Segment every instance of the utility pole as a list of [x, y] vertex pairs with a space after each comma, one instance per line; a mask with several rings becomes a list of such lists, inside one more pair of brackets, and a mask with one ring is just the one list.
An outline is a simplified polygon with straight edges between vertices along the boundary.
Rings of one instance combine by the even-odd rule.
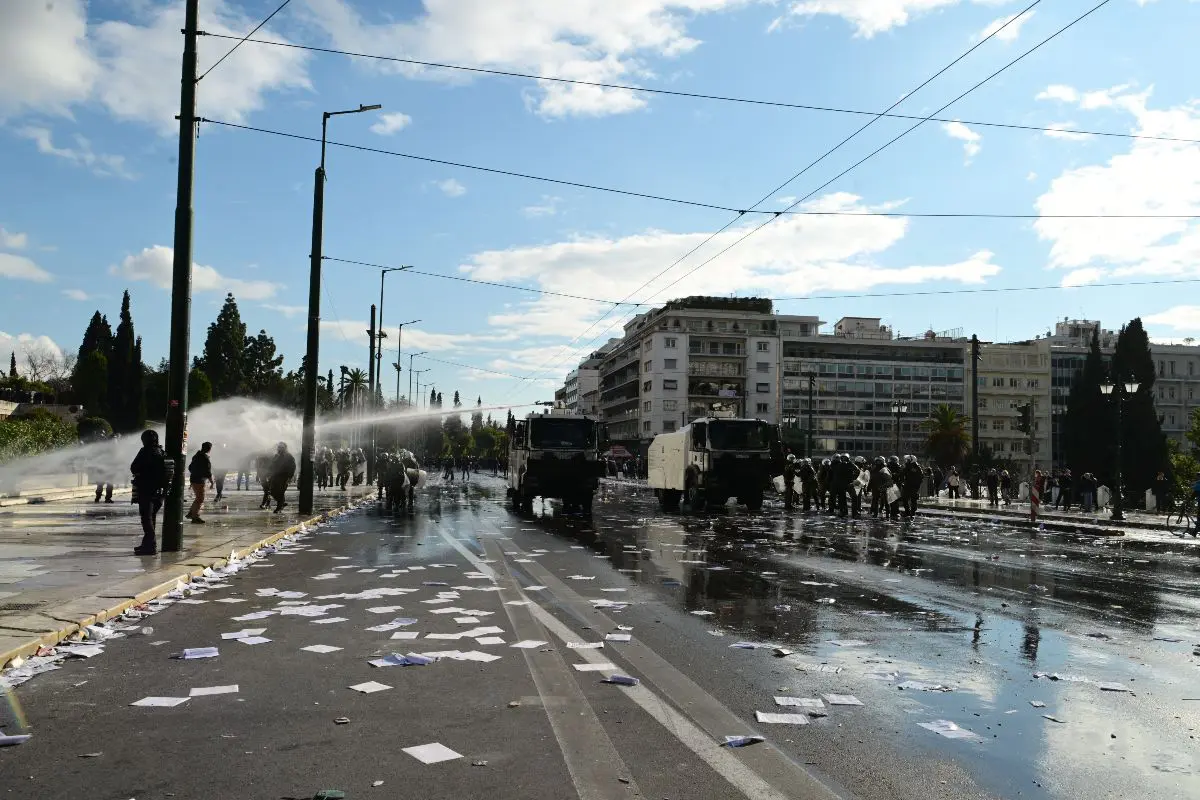
[[803, 374], [808, 380], [808, 414], [806, 444], [806, 457], [811, 459], [813, 455], [814, 419], [814, 382], [817, 374], [811, 371]]
[[195, 115], [197, 72], [198, 0], [186, 0], [181, 82], [177, 171], [177, 200], [174, 224], [171, 323], [165, 441], [166, 457], [174, 463], [173, 477], [166, 493], [162, 533], [162, 552], [182, 551], [182, 529], [186, 449], [186, 420], [188, 405], [188, 380], [190, 341], [190, 304], [193, 238], [193, 189], [196, 125]]
[[979, 413], [978, 398], [978, 365], [981, 358], [981, 350], [978, 336], [973, 334], [971, 338], [971, 410], [972, 432], [972, 462], [977, 464], [979, 455]]
[[[376, 319], [377, 307], [373, 303], [370, 310], [370, 326], [367, 332], [369, 339], [369, 401], [367, 405], [368, 410], [372, 409], [376, 402], [376, 384], [377, 380], [376, 359]], [[367, 446], [366, 461], [366, 484], [370, 485], [373, 480], [375, 469], [375, 427], [373, 422], [367, 426], [366, 436]]]

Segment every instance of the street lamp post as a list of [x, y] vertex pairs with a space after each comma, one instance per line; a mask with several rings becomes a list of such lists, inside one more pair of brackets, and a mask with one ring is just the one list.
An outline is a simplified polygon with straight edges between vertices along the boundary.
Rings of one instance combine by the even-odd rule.
[[403, 327], [421, 322], [422, 320], [417, 319], [401, 323], [398, 327], [397, 352], [397, 360], [393, 365], [396, 371], [396, 386], [395, 401], [398, 405], [400, 394], [400, 375], [402, 368], [401, 364], [402, 346], [402, 337]]
[[1127, 399], [1137, 393], [1140, 387], [1139, 383], [1133, 380], [1125, 382], [1118, 381], [1114, 383], [1106, 382], [1100, 386], [1102, 394], [1116, 402], [1117, 410], [1117, 460], [1116, 479], [1113, 494], [1113, 509], [1111, 515], [1112, 521], [1121, 521], [1125, 519], [1123, 512], [1123, 484], [1122, 461], [1123, 427], [1123, 406]]
[[[418, 375], [429, 370], [422, 370], [414, 373], [413, 366], [413, 360], [417, 357], [425, 355], [427, 351], [410, 354], [409, 385], [408, 394], [410, 405], [413, 405], [419, 409], [419, 397], [417, 399], [418, 402], [413, 403], [414, 396], [413, 393], [413, 375], [416, 374]], [[419, 385], [417, 389], [419, 393]]]
[[320, 302], [323, 231], [323, 198], [327, 128], [328, 121], [333, 116], [377, 110], [381, 105], [361, 105], [356, 109], [323, 113], [320, 163], [314, 174], [314, 189], [312, 235], [310, 255], [310, 276], [303, 426], [299, 483], [299, 510], [301, 514], [312, 514], [313, 501], [315, 426], [317, 387], [317, 376], [319, 369]]
[[895, 414], [896, 419], [895, 426], [895, 449], [897, 456], [900, 451], [900, 438], [901, 418], [903, 414], [907, 413], [908, 409], [907, 404], [897, 401], [892, 403], [891, 408], [892, 413]]

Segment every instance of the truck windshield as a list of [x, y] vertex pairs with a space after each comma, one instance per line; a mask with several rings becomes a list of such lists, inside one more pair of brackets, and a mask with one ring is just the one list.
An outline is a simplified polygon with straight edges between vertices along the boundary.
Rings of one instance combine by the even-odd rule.
[[594, 423], [587, 419], [576, 419], [541, 417], [530, 421], [530, 446], [536, 449], [588, 449], [594, 447], [595, 443]]
[[709, 444], [713, 450], [765, 450], [769, 447], [770, 435], [770, 426], [758, 421], [713, 420], [709, 425]]

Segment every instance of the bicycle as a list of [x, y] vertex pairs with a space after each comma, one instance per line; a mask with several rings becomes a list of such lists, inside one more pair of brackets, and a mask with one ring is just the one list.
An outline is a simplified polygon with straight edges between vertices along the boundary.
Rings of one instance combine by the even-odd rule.
[[1166, 523], [1168, 531], [1174, 535], [1182, 537], [1190, 533], [1193, 537], [1200, 535], [1200, 531], [1197, 527], [1196, 510], [1196, 498], [1192, 496], [1181, 502], [1176, 509], [1168, 512]]

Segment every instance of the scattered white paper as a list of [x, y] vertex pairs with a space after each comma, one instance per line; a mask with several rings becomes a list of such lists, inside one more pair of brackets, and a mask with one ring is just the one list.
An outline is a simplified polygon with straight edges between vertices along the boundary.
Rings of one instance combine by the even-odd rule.
[[434, 764], [446, 761], [462, 758], [461, 755], [439, 743], [432, 743], [415, 747], [403, 748], [404, 752], [425, 764]]
[[570, 649], [598, 649], [604, 646], [603, 642], [588, 643], [570, 642], [565, 645]]
[[393, 687], [374, 681], [371, 681], [355, 685], [348, 687], [352, 690], [357, 691], [361, 693], [368, 694], [390, 689]]
[[524, 587], [524, 591], [530, 592], [535, 591], [541, 591], [546, 589], [546, 586], [537, 585], [535, 586], [530, 586]]
[[459, 655], [458, 659], [488, 663], [500, 659], [501, 656], [491, 654], [478, 651], [467, 651]]
[[511, 647], [521, 649], [532, 649], [544, 646], [549, 643], [545, 641], [531, 640], [524, 640], [511, 645]]
[[222, 598], [214, 601], [220, 603], [241, 603], [246, 601], [241, 598]]
[[608, 641], [626, 643], [631, 641], [631, 634], [625, 633], [610, 633], [606, 635], [605, 640]]
[[573, 665], [574, 669], [580, 672], [608, 672], [613, 671], [617, 668], [613, 663], [591, 663], [577, 664]]
[[260, 636], [253, 636], [238, 639], [239, 642], [246, 645], [256, 645], [270, 642], [273, 640]]
[[927, 729], [947, 738], [954, 739], [975, 739], [979, 738], [976, 734], [966, 729], [960, 727], [953, 722], [948, 720], [936, 720], [928, 723], [919, 723], [920, 727]]
[[756, 711], [756, 720], [761, 723], [780, 724], [807, 725], [808, 721], [807, 715], [798, 713], [771, 713]]
[[265, 632], [267, 628], [259, 628], [257, 629], [242, 629], [244, 630], [234, 632], [221, 634], [222, 639], [228, 640], [231, 639], [241, 639], [250, 637], [259, 636]]
[[71, 656], [86, 658], [90, 658], [103, 653], [105, 649], [100, 645], [79, 645], [71, 646], [59, 645], [59, 650]]
[[416, 631], [400, 631], [394, 633], [390, 638], [393, 640], [414, 640], [420, 637], [420, 633]]
[[386, 606], [374, 607], [366, 609], [369, 613], [381, 614], [392, 613], [402, 610], [402, 606], [397, 605], [393, 606]]
[[855, 697], [851, 695], [831, 694], [822, 695], [826, 702], [832, 705], [861, 706], [864, 704]]
[[701, 616], [711, 616], [715, 614], [715, 612], [707, 610], [697, 610], [691, 612], [692, 615]]
[[273, 610], [263, 610], [232, 618], [233, 621], [250, 621], [267, 618], [268, 617], [276, 614], [277, 612]]
[[185, 648], [182, 652], [181, 659], [188, 660], [210, 658], [218, 657], [219, 652], [217, 647], [204, 647], [202, 648]]
[[503, 638], [495, 636], [491, 636], [487, 637], [477, 637], [476, 642], [480, 645], [503, 645], [506, 643]]
[[471, 616], [467, 616], [465, 617], [458, 617], [454, 618], [454, 621], [459, 624], [477, 624], [480, 622], [479, 618]]
[[189, 693], [189, 697], [218, 695], [234, 693], [239, 693], [239, 685], [233, 685], [192, 688]]
[[320, 654], [325, 654], [341, 650], [342, 648], [334, 646], [324, 645], [319, 644], [300, 648], [301, 650]]
[[348, 621], [348, 618], [340, 617], [328, 617], [320, 619], [314, 619], [312, 624], [330, 624], [344, 622]]
[[802, 698], [777, 696], [773, 698], [777, 705], [787, 707], [793, 707], [806, 709], [819, 710], [824, 709], [824, 705], [821, 699], [817, 698]]
[[853, 639], [846, 640], [829, 640], [829, 643], [839, 647], [847, 648], [852, 647], [859, 647], [869, 644], [866, 641]]
[[426, 635], [426, 640], [457, 640], [465, 637], [466, 633], [431, 633]]
[[156, 697], [152, 696], [143, 698], [130, 704], [131, 706], [150, 707], [175, 707], [188, 701], [189, 697]]

